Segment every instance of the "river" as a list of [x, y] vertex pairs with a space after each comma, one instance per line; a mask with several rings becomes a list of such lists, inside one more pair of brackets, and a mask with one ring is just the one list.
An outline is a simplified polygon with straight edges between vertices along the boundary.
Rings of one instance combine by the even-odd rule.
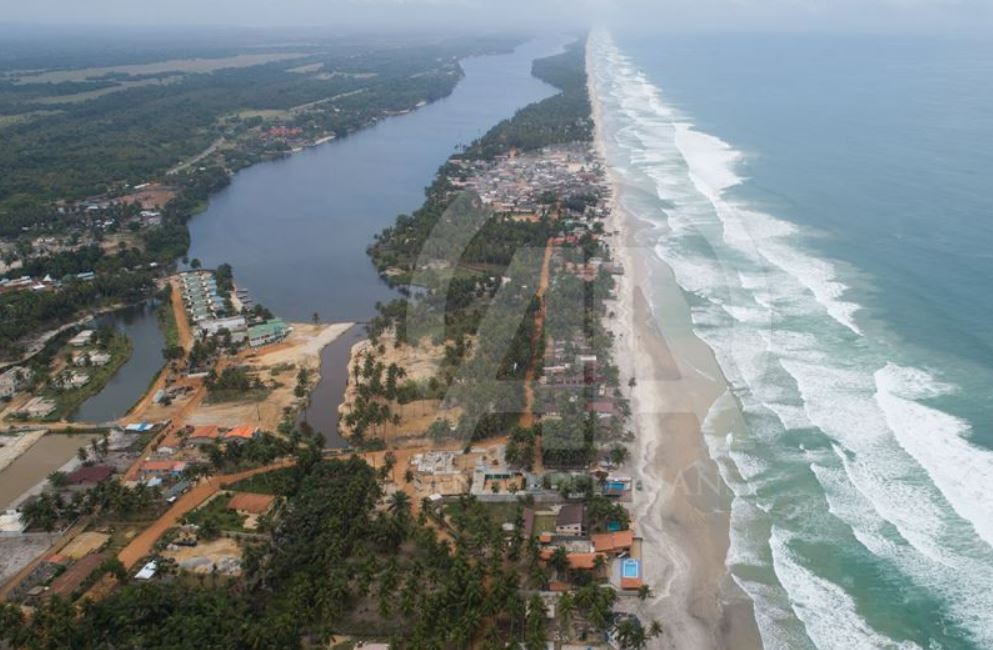
[[[375, 302], [390, 300], [395, 294], [381, 281], [365, 252], [377, 232], [392, 224], [397, 215], [418, 208], [437, 169], [459, 145], [469, 143], [521, 107], [555, 93], [552, 87], [530, 76], [532, 60], [559, 52], [571, 39], [563, 35], [539, 37], [521, 45], [511, 53], [470, 58], [461, 62], [466, 75], [450, 96], [405, 115], [384, 120], [373, 127], [276, 161], [259, 164], [238, 173], [230, 185], [212, 198], [208, 209], [190, 222], [192, 243], [189, 255], [211, 268], [225, 262], [232, 264], [239, 287], [247, 289], [253, 299], [287, 320], [310, 321], [315, 311], [323, 321], [365, 321], [375, 313]], [[322, 379], [316, 388], [306, 417], [316, 430], [324, 432], [328, 445], [342, 445], [336, 434], [336, 411], [342, 396], [348, 348], [358, 335], [355, 329], [327, 348], [322, 356]]]
[[164, 363], [161, 350], [165, 347], [165, 340], [157, 321], [153, 304], [150, 302], [129, 307], [100, 316], [91, 325], [95, 327], [109, 325], [126, 335], [132, 341], [133, 353], [128, 360], [100, 392], [84, 402], [71, 417], [76, 421], [94, 423], [106, 423], [124, 416], [147, 390]]

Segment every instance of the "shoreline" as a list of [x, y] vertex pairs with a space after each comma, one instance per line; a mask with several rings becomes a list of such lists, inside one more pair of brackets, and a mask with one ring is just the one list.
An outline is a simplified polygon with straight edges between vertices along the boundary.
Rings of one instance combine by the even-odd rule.
[[[652, 587], [653, 595], [644, 601], [632, 602], [630, 608], [647, 620], [658, 619], [665, 631], [657, 645], [674, 648], [732, 648], [736, 650], [763, 647], [751, 601], [735, 583], [725, 562], [730, 545], [730, 490], [725, 486], [707, 447], [702, 426], [713, 403], [728, 389], [711, 350], [691, 332], [686, 304], [668, 266], [663, 265], [663, 285], [665, 309], [673, 312], [662, 328], [642, 289], [651, 278], [645, 257], [632, 254], [641, 246], [638, 235], [648, 225], [621, 206], [622, 183], [608, 162], [601, 107], [592, 71], [592, 53], [587, 43], [587, 73], [594, 128], [594, 145], [607, 169], [611, 192], [607, 229], [612, 235], [612, 254], [623, 269], [614, 303], [615, 316], [607, 325], [615, 334], [616, 359], [631, 403], [634, 435], [628, 468], [644, 489], [634, 493], [633, 508], [637, 534], [642, 538], [644, 582]], [[642, 249], [650, 256], [655, 254], [647, 247]]]

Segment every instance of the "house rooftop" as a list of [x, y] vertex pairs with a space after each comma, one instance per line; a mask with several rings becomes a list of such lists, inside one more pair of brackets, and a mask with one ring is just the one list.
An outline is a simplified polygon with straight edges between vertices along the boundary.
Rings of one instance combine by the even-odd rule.
[[51, 595], [56, 595], [67, 597], [77, 590], [83, 583], [101, 564], [105, 558], [104, 554], [98, 553], [91, 553], [76, 562], [53, 581], [47, 593]]
[[182, 461], [168, 460], [147, 460], [142, 463], [140, 467], [142, 471], [151, 472], [161, 472], [166, 471], [170, 472], [175, 471], [181, 471], [186, 468], [186, 463]]
[[80, 467], [67, 475], [68, 482], [75, 485], [87, 483], [99, 483], [109, 478], [114, 472], [114, 468], [107, 465], [93, 465]]
[[584, 523], [585, 515], [585, 506], [581, 503], [572, 503], [563, 505], [556, 518], [556, 526], [570, 526]]
[[224, 438], [249, 439], [253, 438], [258, 431], [257, 427], [249, 425], [241, 425], [230, 430], [224, 434]]
[[633, 543], [633, 530], [626, 530], [610, 533], [594, 534], [591, 538], [594, 548], [598, 552], [619, 552], [630, 548]]

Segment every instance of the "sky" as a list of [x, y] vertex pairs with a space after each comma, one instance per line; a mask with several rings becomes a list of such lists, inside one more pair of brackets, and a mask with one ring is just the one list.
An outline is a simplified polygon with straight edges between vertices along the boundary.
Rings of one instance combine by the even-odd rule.
[[993, 31], [993, 0], [281, 0], [148, 0], [0, 0], [0, 22], [11, 24], [74, 25], [143, 25], [166, 26], [191, 25], [265, 27], [323, 26], [345, 28], [466, 27], [499, 29], [570, 28], [583, 27], [594, 21], [649, 31], [715, 31], [982, 32]]

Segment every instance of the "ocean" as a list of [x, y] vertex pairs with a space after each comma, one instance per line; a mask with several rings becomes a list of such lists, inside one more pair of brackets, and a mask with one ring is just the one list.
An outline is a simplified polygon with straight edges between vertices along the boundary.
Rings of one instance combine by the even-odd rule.
[[[597, 31], [591, 41], [593, 73], [604, 113], [608, 162], [623, 181], [622, 206], [652, 227], [641, 235], [645, 255], [671, 267], [688, 303], [694, 330], [713, 350], [730, 386], [705, 423], [709, 447], [733, 493], [730, 565], [734, 579], [753, 599], [763, 642], [769, 648], [993, 648], [993, 334], [993, 303], [987, 293], [993, 262], [993, 44], [976, 40], [887, 36], [638, 36]], [[745, 422], [726, 431], [717, 425], [723, 410], [741, 409]]]

